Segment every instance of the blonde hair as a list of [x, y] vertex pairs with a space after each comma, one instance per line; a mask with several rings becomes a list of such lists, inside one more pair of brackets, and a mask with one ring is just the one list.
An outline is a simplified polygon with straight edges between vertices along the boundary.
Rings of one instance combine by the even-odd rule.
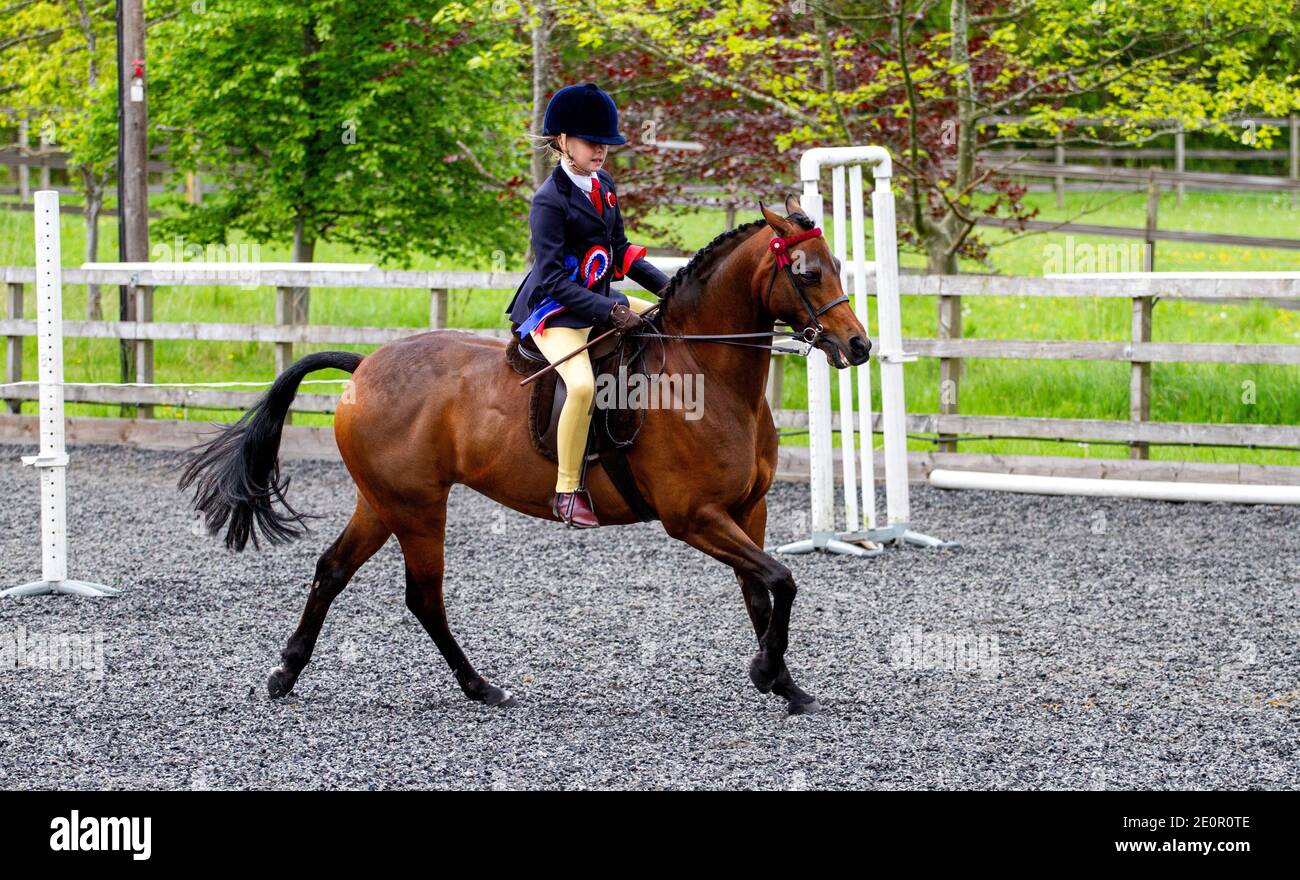
[[534, 149], [540, 149], [545, 151], [548, 157], [558, 164], [563, 157], [563, 153], [559, 145], [559, 135], [538, 135], [530, 133], [527, 136], [533, 145]]

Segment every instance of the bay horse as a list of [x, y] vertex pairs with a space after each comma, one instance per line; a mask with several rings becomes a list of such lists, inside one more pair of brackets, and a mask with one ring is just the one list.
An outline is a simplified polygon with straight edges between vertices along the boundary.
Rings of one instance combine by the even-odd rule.
[[[395, 534], [405, 561], [405, 604], [431, 636], [467, 697], [491, 706], [514, 705], [514, 697], [476, 672], [449, 629], [444, 603], [444, 538], [449, 490], [459, 483], [525, 515], [557, 521], [550, 507], [557, 467], [534, 450], [528, 431], [529, 392], [506, 361], [504, 341], [457, 330], [434, 330], [391, 342], [364, 357], [347, 351], [309, 354], [284, 371], [254, 406], [212, 439], [189, 450], [178, 488], [195, 487], [194, 504], [212, 535], [225, 531], [225, 544], [238, 552], [260, 536], [274, 545], [303, 535], [303, 517], [286, 502], [278, 458], [283, 423], [303, 376], [318, 369], [335, 368], [354, 373], [334, 415], [336, 445], [357, 489], [355, 508], [345, 529], [319, 558], [302, 617], [268, 680], [272, 698], [289, 693], [312, 654], [328, 608], [359, 568]], [[839, 264], [794, 197], [787, 197], [785, 217], [759, 203], [763, 217], [721, 234], [680, 269], [665, 288], [656, 327], [663, 336], [763, 334], [763, 345], [685, 339], [663, 342], [665, 375], [702, 376], [706, 392], [701, 415], [690, 421], [679, 408], [646, 409], [638, 442], [627, 453], [637, 487], [669, 534], [733, 569], [759, 644], [748, 673], [759, 692], [778, 694], [791, 714], [816, 713], [819, 702], [796, 684], [786, 665], [789, 620], [797, 589], [790, 570], [764, 551], [766, 496], [775, 472], [778, 438], [765, 394], [774, 324], [782, 320], [839, 368], [867, 361], [871, 342], [840, 287]], [[617, 525], [640, 521], [601, 467], [591, 468], [586, 482], [602, 524]]]

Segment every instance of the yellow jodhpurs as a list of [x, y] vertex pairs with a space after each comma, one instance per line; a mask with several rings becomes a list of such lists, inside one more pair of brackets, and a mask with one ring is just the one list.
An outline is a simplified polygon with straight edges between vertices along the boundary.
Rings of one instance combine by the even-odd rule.
[[[568, 493], [577, 489], [582, 456], [584, 452], [591, 421], [595, 387], [593, 370], [588, 353], [585, 351], [559, 365], [556, 370], [565, 383], [567, 394], [557, 426], [557, 446], [558, 468], [556, 492]], [[531, 334], [539, 350], [553, 363], [587, 343], [592, 328], [551, 327]], [[640, 314], [656, 303], [628, 296], [629, 307]]]

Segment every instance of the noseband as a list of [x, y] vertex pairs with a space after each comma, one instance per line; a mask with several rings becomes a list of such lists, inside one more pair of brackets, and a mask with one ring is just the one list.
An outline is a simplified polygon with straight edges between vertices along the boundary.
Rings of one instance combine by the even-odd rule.
[[809, 317], [809, 322], [801, 332], [801, 337], [808, 345], [814, 345], [823, 335], [824, 329], [818, 318], [831, 309], [840, 304], [849, 302], [847, 295], [842, 295], [826, 304], [819, 309], [814, 308], [792, 270], [792, 262], [789, 252], [793, 246], [807, 240], [823, 236], [820, 226], [785, 237], [775, 236], [769, 242], [769, 248], [775, 257], [775, 264], [767, 292], [766, 301], [770, 302], [771, 294], [778, 272], [783, 269], [806, 311]]

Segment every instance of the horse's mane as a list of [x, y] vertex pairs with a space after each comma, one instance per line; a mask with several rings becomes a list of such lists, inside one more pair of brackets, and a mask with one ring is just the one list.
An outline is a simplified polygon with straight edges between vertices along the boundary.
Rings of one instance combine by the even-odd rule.
[[[747, 239], [752, 232], [768, 223], [765, 218], [761, 217], [757, 219], [723, 232], [693, 255], [686, 265], [682, 266], [671, 278], [663, 296], [665, 300], [672, 298], [675, 293], [690, 281], [703, 275], [704, 271], [733, 250], [735, 246]], [[805, 214], [796, 212], [787, 218], [805, 230], [813, 228], [814, 224]]]

